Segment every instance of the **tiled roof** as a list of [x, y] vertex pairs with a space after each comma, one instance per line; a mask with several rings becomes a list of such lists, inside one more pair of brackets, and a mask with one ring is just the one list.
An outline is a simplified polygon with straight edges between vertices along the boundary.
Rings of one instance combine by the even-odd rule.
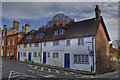
[[[46, 28], [45, 31], [46, 32], [43, 38], [36, 39], [34, 38], [30, 40], [26, 40], [26, 35], [29, 35], [27, 34], [25, 35], [19, 43], [19, 44], [28, 43], [40, 42], [43, 41], [43, 42], [47, 41], [51, 41], [64, 39], [75, 38], [80, 37], [95, 36], [97, 33], [99, 26], [100, 23], [102, 23], [104, 29], [107, 37], [110, 42], [110, 40], [109, 35], [108, 35], [105, 24], [104, 23], [102, 16], [99, 20], [95, 20], [95, 18], [85, 20], [77, 22], [71, 23], [64, 25], [64, 26], [60, 24], [61, 25]], [[54, 29], [59, 28], [61, 27], [64, 27], [65, 31], [65, 33], [63, 34], [54, 36]], [[39, 30], [34, 33], [41, 31]], [[29, 34], [31, 33], [30, 31]]]

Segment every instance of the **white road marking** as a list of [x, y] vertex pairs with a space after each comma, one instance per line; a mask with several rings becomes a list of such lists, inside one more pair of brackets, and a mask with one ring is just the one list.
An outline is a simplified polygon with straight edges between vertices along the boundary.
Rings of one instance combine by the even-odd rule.
[[56, 76], [54, 75], [46, 75], [48, 76], [44, 75], [40, 75], [47, 78], [54, 77]]
[[65, 72], [66, 75], [69, 75], [67, 74], [69, 73]]
[[27, 70], [30, 72], [35, 73], [35, 72], [31, 70]]
[[59, 73], [58, 69], [57, 71], [56, 69], [56, 73]]
[[37, 66], [34, 68], [37, 69]]
[[43, 71], [43, 67], [42, 66], [41, 71]]
[[72, 72], [70, 72], [70, 74], [75, 74]]
[[79, 75], [74, 75], [77, 76]]
[[11, 70], [8, 78], [8, 80], [10, 80], [12, 71]]
[[49, 72], [52, 72], [50, 71], [52, 70], [48, 69]]
[[15, 75], [10, 78], [13, 78], [21, 75]]

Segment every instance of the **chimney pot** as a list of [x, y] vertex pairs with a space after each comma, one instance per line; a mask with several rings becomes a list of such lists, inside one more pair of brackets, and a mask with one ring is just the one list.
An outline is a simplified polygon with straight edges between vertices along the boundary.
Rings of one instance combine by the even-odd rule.
[[57, 19], [56, 24], [58, 27], [58, 21]]
[[7, 28], [7, 25], [4, 25], [4, 29]]
[[100, 19], [101, 12], [98, 5], [96, 5], [95, 11], [96, 19]]
[[25, 32], [25, 26], [22, 26], [22, 31]]
[[26, 23], [29, 25], [29, 22]]
[[28, 21], [25, 25], [25, 33], [28, 33], [30, 28], [29, 22]]
[[110, 44], [110, 48], [112, 48], [112, 44]]

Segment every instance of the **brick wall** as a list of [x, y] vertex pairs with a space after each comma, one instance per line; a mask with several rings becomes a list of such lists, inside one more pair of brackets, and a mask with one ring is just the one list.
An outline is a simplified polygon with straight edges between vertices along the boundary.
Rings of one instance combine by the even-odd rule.
[[[10, 54], [11, 53], [13, 49], [13, 54], [16, 58], [17, 56], [17, 43], [22, 39], [23, 35], [21, 34], [14, 34], [16, 35], [9, 36], [8, 35], [7, 40], [8, 43], [10, 37], [10, 45], [7, 46], [7, 51], [6, 52], [8, 53], [8, 49]], [[14, 38], [14, 45], [12, 44], [13, 42], [13, 36]], [[6, 55], [7, 55], [7, 54], [6, 54]]]
[[96, 72], [99, 72], [110, 67], [110, 62], [109, 49], [109, 44], [105, 33], [102, 25], [100, 23], [99, 27], [98, 32], [95, 38], [95, 44], [96, 58]]

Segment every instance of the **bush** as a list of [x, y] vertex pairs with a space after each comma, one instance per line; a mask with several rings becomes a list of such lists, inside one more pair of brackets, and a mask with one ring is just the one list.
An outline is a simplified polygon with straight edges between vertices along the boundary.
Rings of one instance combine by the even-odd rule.
[[115, 55], [118, 60], [120, 57], [117, 53], [116, 55]]
[[30, 63], [33, 63], [33, 60], [30, 60]]
[[27, 62], [27, 59], [23, 60], [26, 62]]
[[114, 54], [110, 53], [110, 58], [113, 58], [114, 56]]

